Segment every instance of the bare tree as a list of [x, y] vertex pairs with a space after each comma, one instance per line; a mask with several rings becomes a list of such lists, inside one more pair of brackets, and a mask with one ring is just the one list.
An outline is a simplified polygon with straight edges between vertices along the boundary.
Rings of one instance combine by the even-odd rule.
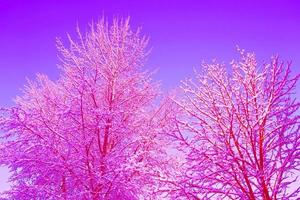
[[129, 25], [129, 20], [114, 20], [111, 26], [103, 19], [96, 24], [92, 24], [89, 32], [83, 37], [78, 29], [78, 43], [69, 37], [70, 47], [66, 48], [59, 40], [57, 44], [61, 59], [61, 75], [58, 81], [51, 81], [44, 75], [38, 75], [37, 81], [30, 81], [24, 91], [24, 95], [16, 98], [16, 105], [11, 108], [3, 109], [0, 125], [1, 130], [5, 132], [5, 141], [1, 146], [0, 164], [8, 166], [12, 172], [12, 188], [5, 194], [12, 199], [150, 199], [155, 199], [155, 192], [158, 187], [155, 176], [165, 164], [163, 151], [165, 144], [159, 138], [159, 132], [166, 122], [158, 116], [159, 108], [156, 102], [159, 95], [159, 85], [151, 80], [151, 74], [141, 70], [147, 56], [146, 47], [149, 39], [140, 35], [140, 30], [132, 31]]
[[281, 62], [277, 57], [273, 57], [270, 63], [259, 66], [254, 54], [239, 50], [241, 57], [240, 61], [232, 61], [230, 70], [226, 70], [225, 66], [216, 62], [202, 65], [203, 73], [196, 72], [195, 81], [190, 79], [183, 82], [181, 88], [182, 94], [173, 100], [180, 110], [180, 114], [173, 118], [178, 129], [171, 135], [179, 144], [179, 148], [187, 153], [185, 164], [186, 168], [181, 178], [176, 181], [177, 188], [173, 192], [178, 199], [185, 197], [189, 199], [262, 199], [267, 200], [274, 199], [296, 199], [300, 192], [299, 185], [294, 183], [299, 182], [300, 150], [299, 116], [296, 112], [300, 105], [293, 97], [293, 92], [299, 75], [291, 79], [290, 63]]

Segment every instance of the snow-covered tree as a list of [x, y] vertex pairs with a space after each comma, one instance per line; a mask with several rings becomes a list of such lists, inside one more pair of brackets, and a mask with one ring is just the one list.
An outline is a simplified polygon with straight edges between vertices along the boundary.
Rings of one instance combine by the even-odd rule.
[[129, 25], [129, 20], [114, 20], [111, 26], [102, 18], [97, 23], [90, 25], [90, 31], [83, 36], [78, 29], [78, 37], [76, 41], [69, 37], [69, 47], [65, 47], [61, 41], [57, 42], [61, 62], [60, 66], [61, 72], [60, 78], [56, 81], [51, 81], [44, 75], [38, 75], [36, 81], [29, 81], [22, 96], [17, 97], [14, 106], [10, 108], [3, 108], [0, 120], [0, 128], [4, 133], [4, 141], [1, 145], [0, 164], [8, 166], [12, 173], [10, 180], [13, 187], [5, 194], [11, 199], [150, 199], [155, 199], [159, 184], [154, 177], [163, 172], [162, 168], [166, 163], [165, 155], [163, 150], [166, 146], [160, 138], [160, 133], [166, 122], [160, 113], [157, 101], [159, 94], [159, 85], [151, 80], [151, 74], [142, 70], [147, 54], [147, 48], [148, 39], [140, 34], [140, 30], [132, 31]]
[[269, 64], [258, 65], [254, 53], [246, 53], [239, 49], [242, 58], [238, 61], [232, 61], [230, 70], [216, 62], [202, 65], [203, 72], [196, 72], [195, 80], [189, 79], [182, 84], [181, 93], [177, 98], [173, 98], [173, 102], [177, 105], [180, 111], [174, 118], [177, 129], [171, 136], [178, 142], [181, 151], [186, 153], [185, 170], [181, 177], [172, 183], [178, 187], [173, 190], [173, 195], [180, 199], [248, 199], [252, 200], [259, 199], [269, 200], [282, 199], [295, 199], [300, 197], [299, 179], [300, 173], [300, 139], [299, 112], [297, 113], [299, 106], [293, 95], [298, 76], [291, 78], [290, 63], [284, 63], [276, 57], [272, 58]]

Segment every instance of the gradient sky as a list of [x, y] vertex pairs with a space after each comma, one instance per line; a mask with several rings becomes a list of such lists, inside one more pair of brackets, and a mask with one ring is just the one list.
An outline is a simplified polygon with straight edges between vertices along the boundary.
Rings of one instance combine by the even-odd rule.
[[[58, 77], [58, 71], [56, 67], [58, 61], [54, 38], [59, 37], [65, 40], [67, 32], [74, 36], [77, 22], [84, 33], [92, 19], [96, 20], [103, 15], [110, 20], [114, 17], [124, 17], [131, 16], [131, 23], [134, 28], [142, 26], [143, 33], [150, 36], [150, 45], [152, 52], [146, 65], [146, 69], [160, 69], [155, 76], [155, 80], [160, 80], [164, 89], [169, 89], [178, 85], [179, 81], [192, 74], [193, 67], [199, 67], [203, 60], [208, 62], [215, 58], [219, 61], [227, 63], [237, 57], [236, 44], [248, 51], [254, 51], [260, 61], [268, 61], [271, 55], [279, 54], [283, 60], [293, 60], [292, 73], [296, 74], [300, 73], [300, 1], [294, 1], [238, 1], [174, 1], [174, 3], [165, 1], [116, 1], [112, 0], [86, 1], [43, 1], [8, 1], [0, 0], [0, 106], [8, 106], [13, 105], [12, 99], [18, 94], [25, 83], [25, 77], [34, 78], [36, 73], [45, 73], [53, 79]], [[0, 167], [0, 191], [7, 186], [5, 184], [7, 173], [6, 169]], [[300, 90], [299, 83], [296, 90]], [[296, 96], [300, 96], [299, 91]]]

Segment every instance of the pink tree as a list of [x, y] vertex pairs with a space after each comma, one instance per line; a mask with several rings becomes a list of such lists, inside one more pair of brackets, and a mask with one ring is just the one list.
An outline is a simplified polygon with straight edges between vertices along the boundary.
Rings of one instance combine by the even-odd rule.
[[53, 82], [43, 75], [38, 75], [37, 81], [29, 83], [24, 91], [24, 95], [16, 99], [16, 106], [3, 110], [0, 124], [1, 130], [5, 132], [5, 140], [1, 145], [0, 163], [9, 167], [12, 173], [11, 182], [13, 187], [5, 194], [12, 199], [146, 199], [155, 198], [155, 192], [160, 185], [155, 178], [161, 168], [167, 163], [163, 155], [164, 144], [159, 135], [166, 122], [159, 113], [156, 104], [159, 88], [157, 84], [151, 81], [151, 74], [140, 71], [147, 55], [145, 51], [148, 40], [140, 35], [140, 31], [133, 32], [130, 28], [128, 21], [114, 20], [111, 27], [102, 19], [98, 23], [91, 25], [91, 30], [83, 37], [78, 30], [79, 41], [75, 42], [69, 36], [70, 48], [65, 48], [59, 40], [58, 47], [61, 59], [61, 75], [58, 81]]
[[196, 73], [196, 82], [190, 79], [184, 82], [181, 87], [182, 95], [173, 100], [182, 113], [173, 118], [178, 129], [171, 135], [179, 144], [179, 149], [186, 152], [185, 170], [181, 178], [171, 184], [176, 185], [172, 193], [178, 199], [262, 199], [267, 200], [274, 199], [294, 199], [299, 198], [300, 188], [296, 183], [299, 179], [300, 149], [299, 116], [296, 112], [300, 105], [292, 97], [294, 87], [299, 77], [290, 78], [290, 63], [286, 64], [282, 62], [276, 57], [272, 58], [270, 63], [262, 66], [257, 65], [255, 55], [239, 50], [241, 54], [241, 60], [231, 62], [231, 71], [226, 71], [226, 67], [215, 62], [211, 64], [203, 64], [203, 73]]

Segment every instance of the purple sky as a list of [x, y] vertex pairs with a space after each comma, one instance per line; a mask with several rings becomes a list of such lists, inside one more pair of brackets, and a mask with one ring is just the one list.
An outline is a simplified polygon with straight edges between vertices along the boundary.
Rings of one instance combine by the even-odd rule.
[[[25, 82], [25, 77], [33, 78], [36, 73], [45, 73], [53, 79], [58, 77], [58, 71], [56, 67], [58, 60], [56, 55], [55, 40], [56, 36], [66, 40], [66, 32], [74, 35], [77, 22], [84, 32], [92, 19], [96, 20], [103, 15], [111, 19], [115, 16], [127, 17], [131, 15], [131, 23], [134, 28], [142, 26], [144, 34], [150, 36], [150, 45], [153, 49], [146, 67], [150, 69], [160, 68], [155, 78], [161, 81], [165, 89], [174, 87], [185, 77], [192, 74], [193, 67], [199, 67], [202, 60], [210, 61], [214, 58], [227, 63], [233, 58], [237, 58], [236, 45], [247, 50], [255, 52], [261, 61], [268, 60], [271, 55], [277, 53], [284, 59], [293, 61], [292, 70], [294, 74], [300, 73], [300, 1], [248, 1], [248, 3], [241, 3], [241, 1], [200, 1], [177, 1], [173, 3], [165, 1], [115, 1], [111, 0], [85, 1], [66, 1], [59, 3], [61, 1], [8, 1], [0, 0], [0, 102], [0, 106], [12, 105], [12, 98], [19, 93]], [[7, 173], [0, 169], [0, 191], [4, 177]], [[298, 92], [300, 88], [298, 83]]]

